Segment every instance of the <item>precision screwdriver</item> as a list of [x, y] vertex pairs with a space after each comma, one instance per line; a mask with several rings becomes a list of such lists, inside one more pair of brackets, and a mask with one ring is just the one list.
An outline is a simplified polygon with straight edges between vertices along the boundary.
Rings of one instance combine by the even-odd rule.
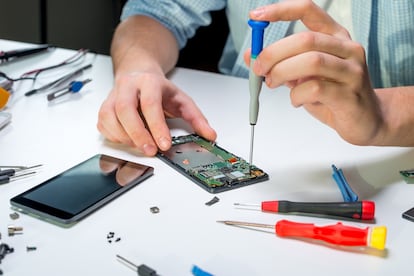
[[239, 206], [243, 208], [248, 207], [252, 207], [259, 208], [260, 206], [261, 211], [276, 213], [299, 213], [319, 215], [323, 215], [364, 220], [370, 220], [374, 219], [375, 213], [375, 203], [372, 201], [346, 202], [295, 202], [283, 200], [278, 201], [265, 201], [260, 204], [252, 204], [234, 203], [234, 205]]
[[269, 25], [269, 21], [258, 21], [249, 19], [248, 23], [252, 30], [252, 39], [251, 56], [249, 74], [249, 84], [250, 98], [249, 113], [249, 117], [251, 128], [251, 132], [250, 153], [249, 162], [252, 166], [253, 158], [254, 130], [254, 126], [256, 125], [258, 116], [259, 106], [259, 95], [262, 87], [263, 77], [256, 75], [253, 71], [253, 67], [256, 59], [262, 50], [263, 46], [263, 39], [264, 29]]
[[17, 175], [9, 176], [8, 174], [0, 175], [0, 184], [6, 184], [14, 180], [16, 180], [21, 177], [26, 177], [30, 175], [37, 173], [33, 171], [31, 172], [29, 172]]
[[123, 263], [124, 264], [136, 271], [138, 276], [159, 276], [154, 269], [153, 269], [149, 267], [144, 264], [138, 266], [133, 263], [130, 261], [119, 255], [116, 255], [117, 259]]
[[367, 227], [363, 229], [351, 226], [344, 225], [340, 222], [333, 225], [321, 226], [316, 226], [311, 223], [301, 223], [284, 220], [278, 221], [275, 225], [255, 223], [235, 221], [218, 221], [217, 222], [235, 226], [246, 227], [254, 227], [274, 229], [277, 236], [284, 237], [288, 237], [305, 238], [324, 241], [331, 244], [343, 246], [348, 246], [371, 247], [382, 251], [385, 247], [387, 230], [386, 226]]

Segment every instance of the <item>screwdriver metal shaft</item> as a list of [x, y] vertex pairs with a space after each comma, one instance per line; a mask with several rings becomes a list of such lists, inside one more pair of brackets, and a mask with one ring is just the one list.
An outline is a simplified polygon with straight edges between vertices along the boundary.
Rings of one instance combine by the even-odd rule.
[[254, 139], [254, 125], [251, 125], [251, 133], [250, 144], [250, 148], [249, 163], [251, 167], [253, 160], [253, 155]]
[[155, 270], [149, 267], [144, 264], [138, 266], [130, 261], [119, 255], [116, 255], [117, 259], [123, 262], [122, 263], [126, 265], [132, 269], [136, 271], [139, 276], [158, 276], [158, 275]]

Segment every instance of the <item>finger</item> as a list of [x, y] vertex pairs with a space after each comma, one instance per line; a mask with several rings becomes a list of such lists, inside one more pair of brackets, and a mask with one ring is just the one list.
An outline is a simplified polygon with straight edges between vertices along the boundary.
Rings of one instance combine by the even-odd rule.
[[350, 38], [347, 30], [337, 23], [321, 8], [310, 0], [292, 0], [288, 1], [285, 1], [260, 7], [250, 12], [250, 18], [255, 20], [274, 21], [288, 21], [301, 20], [306, 27], [312, 31], [324, 33], [344, 38]]
[[355, 58], [365, 59], [362, 47], [358, 51], [358, 44], [352, 41], [348, 40], [339, 39], [325, 34], [313, 32], [302, 32], [289, 36], [274, 43], [263, 49], [259, 56], [257, 58], [254, 67], [255, 72], [260, 75], [266, 75], [275, 63], [276, 64], [285, 59], [310, 51], [316, 51], [334, 55], [343, 59], [349, 58], [355, 55], [359, 55]]
[[190, 97], [172, 84], [170, 85], [174, 86], [170, 89], [168, 89], [168, 93], [164, 93], [164, 110], [167, 114], [171, 114], [173, 117], [177, 117], [181, 118], [185, 121], [190, 124], [190, 125], [196, 133], [210, 141], [215, 141], [217, 135], [213, 128], [209, 124], [207, 120], [201, 111]]
[[[302, 106], [315, 117], [324, 123], [338, 130], [342, 128], [348, 130], [353, 129], [353, 125], [360, 119], [356, 116], [360, 116], [361, 112], [356, 112], [358, 107], [365, 101], [360, 93], [353, 93], [346, 85], [324, 80], [316, 79], [310, 79], [310, 80], [303, 82], [296, 86], [291, 90], [291, 102], [295, 107]], [[336, 122], [340, 120], [341, 124], [339, 126]]]
[[344, 60], [334, 56], [319, 52], [307, 52], [282, 61], [274, 66], [269, 73], [265, 76], [266, 84], [272, 88], [279, 86], [287, 82], [309, 78], [319, 78], [341, 83], [352, 83], [354, 80], [356, 75], [360, 75], [363, 73], [359, 67], [348, 60]]
[[[155, 142], [160, 149], [164, 151], [169, 149], [171, 145], [171, 137], [169, 129], [167, 125], [163, 108], [163, 100], [164, 94], [169, 93], [168, 91], [177, 89], [173, 86], [168, 84], [168, 82], [166, 81], [160, 84], [159, 79], [155, 80], [150, 79], [152, 76], [145, 76], [145, 78], [150, 78], [143, 81], [141, 96], [141, 102], [140, 104], [142, 113], [153, 138]], [[156, 90], [159, 93], [155, 93]]]
[[[370, 138], [375, 134], [376, 130], [375, 124], [376, 112], [375, 97], [369, 94], [353, 93], [344, 85], [327, 81], [322, 81], [318, 79], [312, 79], [295, 86], [291, 91], [291, 101], [294, 106], [303, 106], [309, 113], [322, 122], [331, 127], [345, 140], [352, 144], [363, 145], [367, 143]], [[355, 124], [366, 125], [366, 128], [355, 128]]]
[[245, 64], [246, 64], [248, 68], [250, 68], [251, 52], [251, 48], [250, 48], [245, 51], [243, 56]]
[[[120, 123], [136, 147], [143, 153], [150, 156], [156, 154], [157, 149], [152, 138], [139, 114], [138, 110], [140, 104], [139, 99], [141, 91], [137, 91], [138, 88], [141, 81], [139, 76], [133, 76], [133, 81], [123, 78], [119, 81], [123, 82], [119, 86], [119, 93], [117, 93], [117, 100], [115, 104], [115, 108], [118, 119]], [[130, 76], [125, 78], [131, 78]]]
[[126, 144], [132, 146], [133, 144], [132, 140], [131, 140], [118, 120], [115, 112], [113, 91], [109, 96], [103, 103], [99, 111], [98, 116], [98, 120], [97, 127], [100, 132], [109, 140], [113, 142]]

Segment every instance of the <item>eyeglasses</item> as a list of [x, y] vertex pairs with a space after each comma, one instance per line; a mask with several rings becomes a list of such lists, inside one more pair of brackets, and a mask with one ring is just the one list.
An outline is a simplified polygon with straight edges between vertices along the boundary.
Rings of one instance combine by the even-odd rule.
[[9, 76], [3, 72], [0, 72], [0, 79], [2, 78], [6, 79], [2, 82], [0, 82], [0, 110], [4, 108], [7, 104], [13, 92], [13, 84], [16, 82], [26, 80], [31, 80], [35, 82], [40, 74], [44, 72], [62, 67], [71, 64], [75, 63], [82, 60], [86, 55], [86, 54], [90, 52], [88, 49], [79, 49], [75, 54], [68, 58], [54, 65], [49, 66], [37, 69], [31, 70], [22, 74], [19, 78], [13, 78]]

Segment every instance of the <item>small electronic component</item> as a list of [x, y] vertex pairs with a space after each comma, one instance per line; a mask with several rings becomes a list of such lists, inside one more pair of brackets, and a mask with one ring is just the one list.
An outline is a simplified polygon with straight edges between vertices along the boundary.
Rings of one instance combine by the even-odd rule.
[[150, 208], [151, 213], [155, 213], [154, 214], [161, 212], [160, 211], [159, 207], [155, 206], [151, 207]]
[[8, 235], [10, 236], [14, 236], [16, 234], [22, 234], [23, 229], [22, 227], [12, 226], [14, 225], [9, 225], [8, 228]]
[[259, 182], [268, 180], [268, 175], [264, 171], [249, 163], [243, 159], [227, 151], [216, 144], [208, 141], [195, 134], [191, 134], [183, 136], [173, 137], [172, 142], [172, 146], [168, 151], [159, 153], [158, 157], [189, 178], [206, 190], [211, 193], [221, 192]]
[[215, 196], [211, 199], [211, 200], [205, 203], [205, 205], [210, 206], [218, 202], [219, 202], [219, 198]]
[[399, 171], [400, 175], [402, 176], [406, 183], [411, 184], [413, 184], [414, 182], [414, 169], [410, 169], [406, 170], [403, 170]]

